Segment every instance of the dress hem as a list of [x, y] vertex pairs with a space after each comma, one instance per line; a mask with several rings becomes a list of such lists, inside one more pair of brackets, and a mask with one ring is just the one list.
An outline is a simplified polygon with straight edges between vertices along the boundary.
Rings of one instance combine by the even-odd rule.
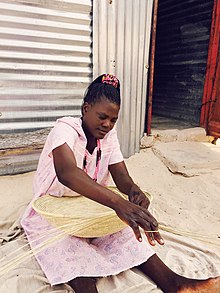
[[115, 272], [116, 273], [105, 274], [99, 275], [101, 274], [83, 274], [77, 275], [73, 278], [69, 279], [69, 278], [63, 280], [65, 281], [62, 282], [48, 282], [52, 285], [50, 286], [54, 286], [68, 283], [70, 281], [78, 277], [100, 277], [98, 278], [114, 276], [119, 274], [123, 272], [136, 267], [140, 265], [149, 260], [149, 258], [156, 254], [154, 251], [149, 257], [149, 255], [142, 261], [137, 262], [135, 265], [129, 266], [123, 269], [121, 269]]

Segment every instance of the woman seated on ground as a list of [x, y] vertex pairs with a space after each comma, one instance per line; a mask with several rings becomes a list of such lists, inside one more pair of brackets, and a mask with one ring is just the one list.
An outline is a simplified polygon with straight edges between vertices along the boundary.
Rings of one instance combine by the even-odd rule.
[[[139, 187], [134, 183], [127, 170], [123, 159], [114, 126], [118, 118], [120, 106], [120, 87], [119, 80], [114, 76], [106, 74], [100, 76], [91, 83], [85, 95], [82, 107], [82, 118], [66, 117], [58, 120], [49, 135], [40, 158], [34, 184], [34, 198], [40, 197], [48, 193], [57, 196], [61, 196], [74, 191], [114, 210], [119, 218], [130, 226], [116, 233], [102, 237], [88, 240], [83, 238], [66, 236], [35, 256], [51, 285], [67, 283], [78, 293], [98, 292], [96, 286], [96, 277], [115, 275], [130, 268], [136, 267], [149, 277], [165, 292], [220, 292], [220, 282], [219, 278], [204, 280], [189, 279], [179, 275], [172, 271], [161, 261], [151, 247], [157, 243], [163, 246], [164, 242], [158, 230], [157, 220], [148, 211], [149, 201]], [[29, 206], [22, 219], [22, 225], [33, 248], [40, 230], [48, 235], [51, 227], [46, 221]], [[110, 173], [118, 189], [128, 196], [129, 202], [105, 187], [108, 183]], [[143, 241], [139, 227], [146, 231], [147, 241]]]

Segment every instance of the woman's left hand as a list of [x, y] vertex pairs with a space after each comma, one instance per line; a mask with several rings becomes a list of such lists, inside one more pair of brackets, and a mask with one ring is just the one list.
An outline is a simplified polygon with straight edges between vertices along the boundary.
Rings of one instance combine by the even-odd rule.
[[[148, 209], [150, 202], [150, 201], [146, 195], [141, 191], [137, 185], [133, 185], [129, 193], [128, 198], [129, 196], [129, 201], [135, 204]], [[164, 243], [163, 239], [162, 238], [159, 233], [160, 232], [150, 231], [145, 231], [145, 234], [148, 240], [151, 245], [155, 245], [155, 239], [159, 244], [163, 245]]]
[[150, 203], [150, 201], [147, 197], [140, 189], [137, 185], [133, 185], [128, 195], [129, 201], [137, 205], [141, 206], [145, 208], [148, 208]]

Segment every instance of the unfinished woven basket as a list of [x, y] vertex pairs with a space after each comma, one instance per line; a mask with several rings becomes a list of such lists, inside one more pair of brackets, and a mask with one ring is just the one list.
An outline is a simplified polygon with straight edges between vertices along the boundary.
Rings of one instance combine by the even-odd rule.
[[[61, 229], [69, 235], [73, 235], [78, 237], [89, 238], [100, 237], [114, 233], [118, 232], [127, 226], [116, 214], [112, 209], [98, 203], [83, 196], [69, 197], [57, 197], [49, 195], [46, 195], [39, 198], [32, 203], [32, 206], [34, 210], [48, 220], [49, 223]], [[127, 199], [127, 197], [119, 191], [114, 187], [108, 187], [109, 189]], [[151, 200], [151, 195], [145, 192], [146, 196]]]

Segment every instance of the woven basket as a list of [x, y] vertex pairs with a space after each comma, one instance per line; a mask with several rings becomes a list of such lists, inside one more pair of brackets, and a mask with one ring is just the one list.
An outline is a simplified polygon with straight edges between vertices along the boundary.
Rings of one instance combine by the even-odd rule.
[[[107, 235], [112, 234], [121, 230], [127, 226], [116, 214], [112, 209], [98, 203], [83, 196], [71, 197], [55, 197], [50, 195], [46, 195], [39, 198], [32, 203], [32, 206], [34, 210], [48, 220], [49, 223], [63, 230], [65, 233], [79, 237], [88, 238], [101, 237]], [[125, 198], [128, 198], [114, 187], [108, 187], [109, 189]], [[145, 193], [148, 198], [151, 199], [151, 196], [147, 193]]]

